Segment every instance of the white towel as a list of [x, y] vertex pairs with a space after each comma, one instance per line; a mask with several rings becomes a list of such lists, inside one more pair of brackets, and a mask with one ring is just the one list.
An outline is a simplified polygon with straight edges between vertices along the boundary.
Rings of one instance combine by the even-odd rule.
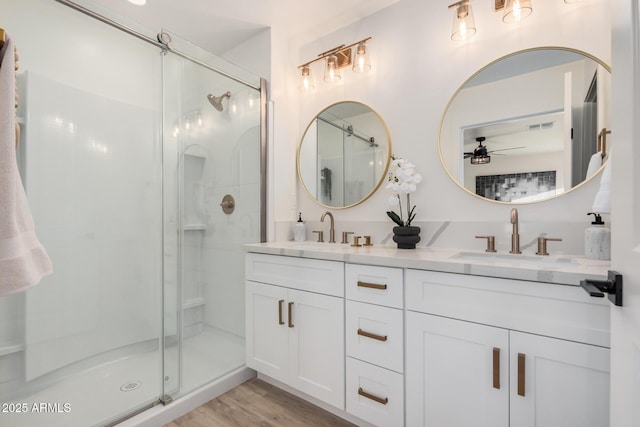
[[0, 52], [0, 297], [10, 295], [24, 290], [36, 284], [45, 276], [52, 272], [51, 260], [35, 235], [34, 225], [18, 170], [15, 149], [15, 62], [13, 41], [8, 36], [6, 42]]
[[602, 165], [603, 158], [602, 157], [602, 153], [603, 152], [599, 151], [591, 156], [588, 166], [588, 167], [585, 178], [586, 179], [592, 176]]
[[592, 208], [592, 211], [598, 213], [610, 213], [611, 209], [611, 175], [612, 153], [610, 152], [608, 156], [608, 160], [601, 176], [600, 188], [595, 197]]

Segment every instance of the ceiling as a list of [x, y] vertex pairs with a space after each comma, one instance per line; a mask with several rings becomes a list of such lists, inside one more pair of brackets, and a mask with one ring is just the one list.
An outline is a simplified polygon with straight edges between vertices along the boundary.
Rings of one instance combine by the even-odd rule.
[[325, 0], [313, 3], [300, 0], [236, 0], [232, 1], [218, 0], [148, 0], [145, 6], [136, 6], [125, 0], [93, 0], [98, 3], [136, 23], [155, 31], [166, 29], [215, 54], [220, 55], [237, 45], [270, 27], [276, 30], [287, 39], [297, 37], [310, 39], [320, 37], [365, 17], [400, 0]]

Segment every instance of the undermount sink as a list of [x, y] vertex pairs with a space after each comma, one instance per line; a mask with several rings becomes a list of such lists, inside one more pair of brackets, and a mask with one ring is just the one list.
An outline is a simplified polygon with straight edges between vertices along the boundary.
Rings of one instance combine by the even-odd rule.
[[577, 264], [578, 260], [569, 256], [546, 256], [530, 255], [503, 253], [477, 252], [459, 252], [450, 257], [451, 259], [455, 259], [475, 261], [494, 262], [524, 263], [528, 264], [547, 265], [564, 265]]

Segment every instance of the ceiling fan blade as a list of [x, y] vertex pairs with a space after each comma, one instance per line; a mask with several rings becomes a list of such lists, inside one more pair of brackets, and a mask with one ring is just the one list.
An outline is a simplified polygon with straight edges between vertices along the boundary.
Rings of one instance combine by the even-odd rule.
[[473, 153], [469, 152], [464, 152], [464, 156], [463, 158], [465, 159], [473, 156]]
[[503, 151], [519, 149], [526, 148], [523, 146], [519, 147], [514, 147], [502, 149], [492, 150], [488, 151], [488, 153], [494, 153], [499, 151]]

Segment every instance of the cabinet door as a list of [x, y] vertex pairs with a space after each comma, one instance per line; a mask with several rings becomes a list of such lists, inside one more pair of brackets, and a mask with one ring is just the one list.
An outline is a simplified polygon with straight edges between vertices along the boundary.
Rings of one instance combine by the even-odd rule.
[[482, 427], [505, 427], [509, 425], [509, 403], [508, 360], [509, 338], [507, 330], [441, 317], [412, 312], [407, 312], [406, 359], [406, 397], [407, 425], [413, 426]]
[[280, 381], [286, 381], [288, 374], [288, 343], [287, 310], [287, 290], [280, 287], [247, 281], [245, 290], [246, 298], [246, 362], [247, 366], [263, 373]]
[[290, 333], [290, 366], [291, 374], [288, 382], [292, 387], [337, 407], [344, 409], [344, 377], [345, 373], [344, 332], [344, 300], [341, 298], [294, 290], [289, 290], [289, 303], [293, 303]]
[[609, 426], [609, 349], [595, 346], [512, 331], [510, 335], [511, 353], [511, 427], [600, 427]]

